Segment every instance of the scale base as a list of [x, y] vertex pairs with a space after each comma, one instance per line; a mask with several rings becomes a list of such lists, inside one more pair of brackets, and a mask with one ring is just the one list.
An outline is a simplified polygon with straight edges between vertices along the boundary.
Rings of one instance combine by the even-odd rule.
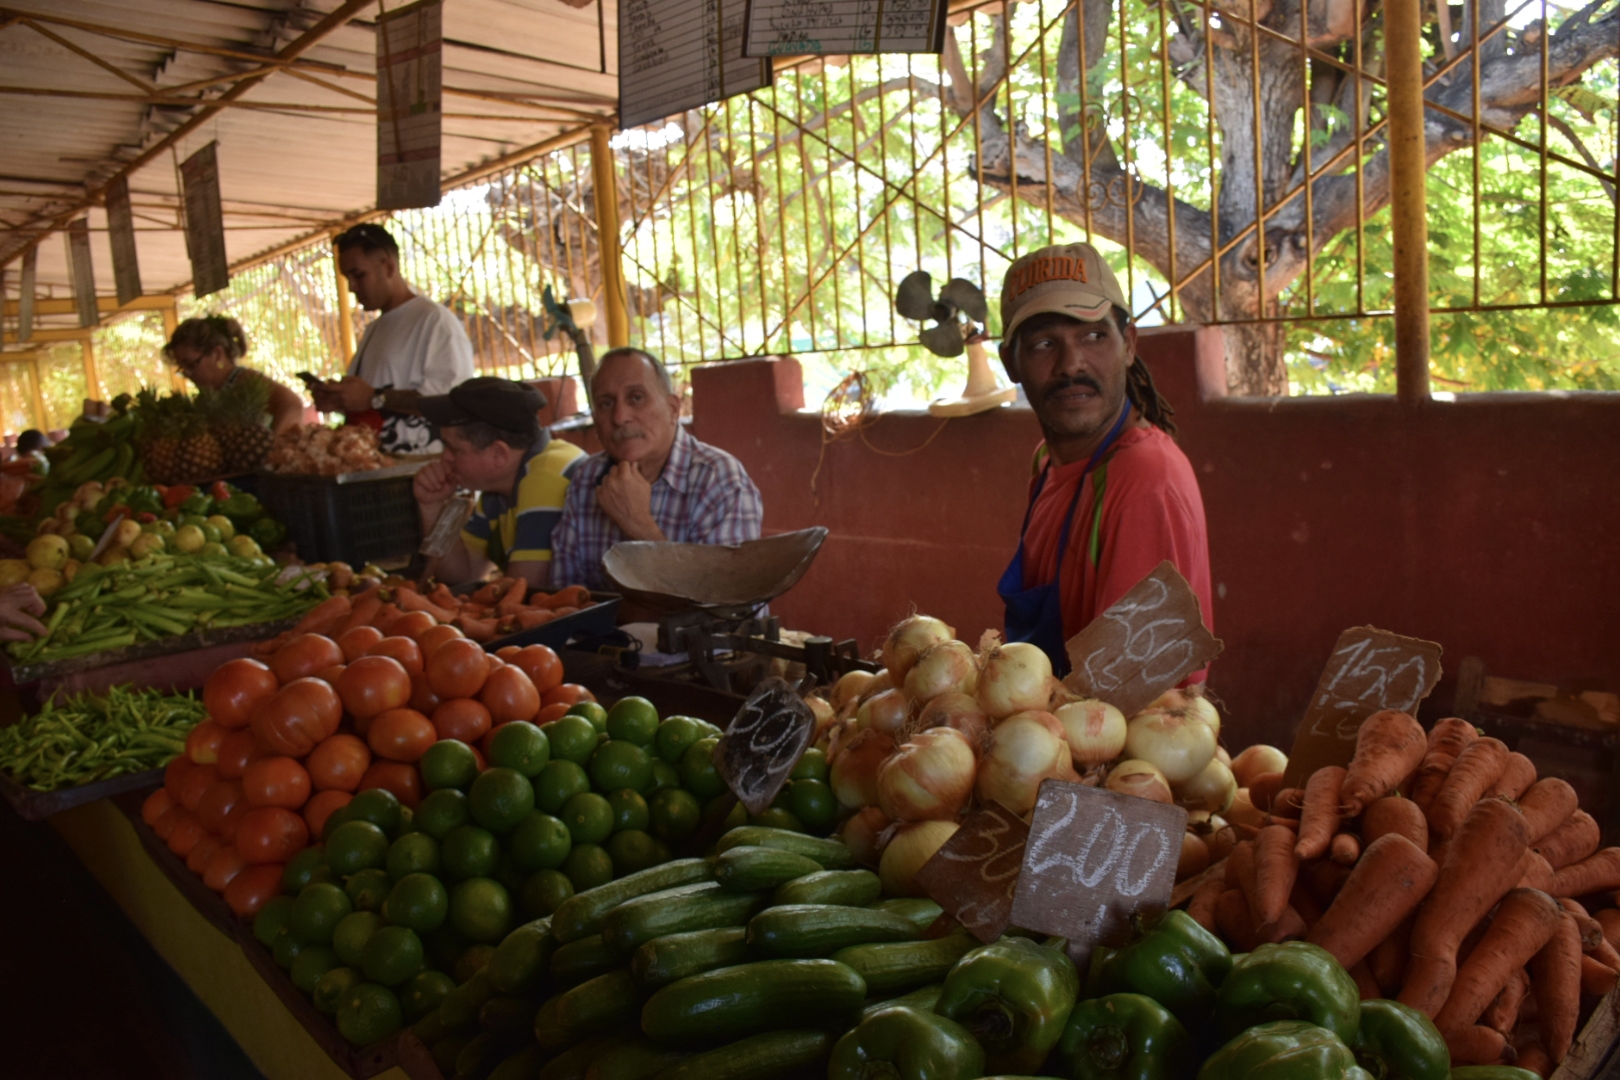
[[989, 410], [1014, 401], [1017, 395], [1017, 387], [1007, 387], [987, 393], [953, 399], [940, 399], [931, 403], [928, 410], [931, 415], [938, 417], [962, 417]]

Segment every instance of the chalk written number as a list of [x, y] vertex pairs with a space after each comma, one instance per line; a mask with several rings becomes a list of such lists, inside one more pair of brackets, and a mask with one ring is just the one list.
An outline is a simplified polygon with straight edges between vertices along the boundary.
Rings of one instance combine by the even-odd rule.
[[[1113, 807], [1104, 808], [1094, 821], [1077, 851], [1052, 850], [1060, 838], [1064, 837], [1079, 811], [1078, 802], [1071, 797], [1066, 813], [1043, 835], [1030, 841], [1032, 851], [1028, 863], [1029, 870], [1036, 875], [1053, 870], [1066, 871], [1074, 884], [1090, 889], [1100, 888], [1111, 876], [1114, 890], [1123, 898], [1141, 895], [1170, 857], [1173, 848], [1164, 830], [1153, 823], [1130, 823]], [[1179, 857], [1179, 842], [1174, 849]]]
[[1335, 653], [1334, 660], [1343, 659], [1339, 669], [1328, 683], [1318, 704], [1324, 711], [1313, 728], [1315, 734], [1353, 740], [1367, 709], [1392, 709], [1411, 712], [1429, 682], [1427, 658], [1399, 644], [1375, 648], [1372, 638], [1365, 638], [1349, 644]]
[[[1152, 593], [1141, 601], [1119, 602], [1100, 617], [1119, 626], [1125, 637], [1123, 645], [1110, 644], [1086, 657], [1085, 670], [1092, 690], [1102, 693], [1116, 689], [1133, 675], [1151, 681], [1172, 673], [1179, 673], [1194, 651], [1194, 644], [1187, 639], [1188, 622], [1180, 615], [1153, 617], [1173, 597], [1166, 582], [1149, 577]], [[1097, 664], [1098, 658], [1105, 658], [1107, 663]]]

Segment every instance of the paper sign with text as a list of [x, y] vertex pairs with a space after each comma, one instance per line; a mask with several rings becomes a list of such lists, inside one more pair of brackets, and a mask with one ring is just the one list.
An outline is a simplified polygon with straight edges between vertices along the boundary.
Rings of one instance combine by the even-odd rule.
[[1030, 827], [1003, 805], [993, 801], [962, 821], [961, 826], [917, 872], [914, 881], [953, 918], [987, 945], [1003, 935], [1010, 922], [1016, 886], [1023, 862]]
[[1187, 820], [1185, 809], [1129, 795], [1051, 778], [1041, 783], [1011, 914], [1012, 925], [1069, 938], [1069, 955], [1083, 965], [1095, 945], [1122, 945], [1129, 939], [1131, 915], [1143, 910], [1164, 910], [1169, 904]]
[[759, 814], [767, 810], [814, 736], [815, 714], [784, 680], [773, 677], [762, 682], [746, 701], [714, 749], [715, 768], [751, 814]]
[[1079, 694], [1109, 702], [1127, 717], [1133, 716], [1192, 672], [1200, 670], [1220, 653], [1223, 645], [1205, 627], [1198, 598], [1184, 577], [1166, 560], [1151, 573], [1065, 644], [1071, 668], [1064, 685]]
[[192, 271], [193, 294], [197, 299], [226, 288], [229, 283], [229, 268], [223, 224], [217, 142], [210, 142], [188, 157], [180, 166], [182, 182], [186, 244]]
[[1362, 722], [1377, 711], [1392, 710], [1415, 714], [1418, 704], [1430, 693], [1441, 675], [1441, 646], [1434, 642], [1405, 637], [1367, 626], [1348, 629], [1339, 636], [1298, 729], [1284, 780], [1285, 787], [1303, 787], [1307, 778], [1320, 767], [1348, 765], [1354, 755], [1357, 735]]

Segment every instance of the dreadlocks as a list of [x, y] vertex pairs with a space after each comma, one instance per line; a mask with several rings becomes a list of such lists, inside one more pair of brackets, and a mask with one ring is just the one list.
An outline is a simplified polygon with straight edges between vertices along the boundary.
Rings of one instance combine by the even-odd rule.
[[[1174, 410], [1167, 400], [1160, 394], [1149, 370], [1139, 356], [1134, 355], [1127, 369], [1126, 393], [1131, 404], [1139, 410], [1147, 421], [1172, 436], [1178, 431], [1173, 420]], [[1129, 312], [1115, 305], [1112, 310], [1113, 317], [1121, 332], [1127, 328], [1130, 322]]]

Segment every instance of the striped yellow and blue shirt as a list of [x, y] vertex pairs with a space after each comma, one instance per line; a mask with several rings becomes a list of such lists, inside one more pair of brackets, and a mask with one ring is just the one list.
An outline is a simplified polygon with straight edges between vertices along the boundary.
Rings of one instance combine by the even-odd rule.
[[486, 558], [504, 570], [511, 562], [544, 562], [552, 560], [552, 534], [563, 513], [571, 467], [585, 456], [583, 450], [572, 443], [543, 434], [525, 456], [514, 493], [482, 492], [463, 532], [463, 541], [472, 553]]

